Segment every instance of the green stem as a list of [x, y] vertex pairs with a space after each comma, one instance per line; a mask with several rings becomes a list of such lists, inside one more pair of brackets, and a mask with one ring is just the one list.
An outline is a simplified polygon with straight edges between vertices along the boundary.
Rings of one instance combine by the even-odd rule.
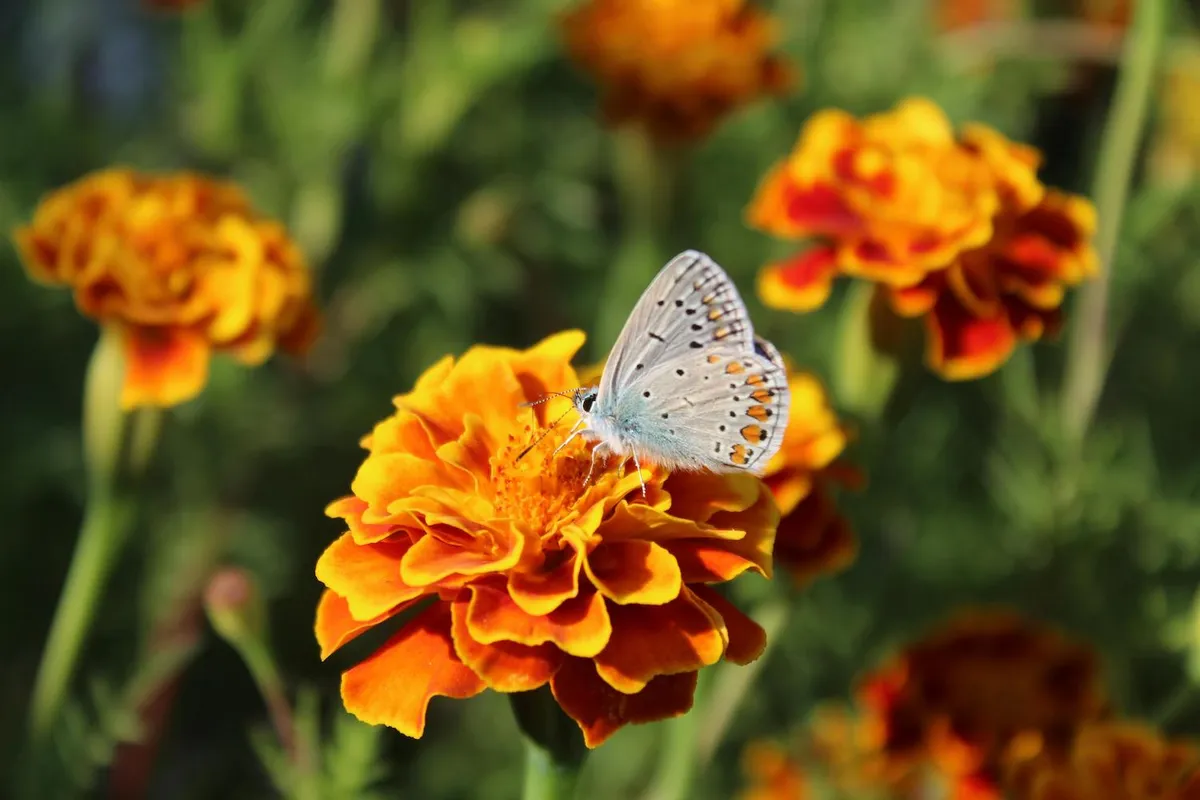
[[580, 772], [588, 752], [576, 724], [559, 707], [547, 685], [537, 690], [509, 694], [510, 704], [519, 727], [523, 734], [526, 751], [523, 800], [564, 800], [575, 796]]
[[244, 636], [232, 641], [240, 653], [267, 706], [268, 713], [284, 750], [290, 757], [300, 773], [307, 773], [311, 765], [309, 755], [297, 746], [294, 719], [285, 684], [266, 643], [259, 636]]
[[1081, 442], [1094, 416], [1111, 356], [1107, 330], [1109, 278], [1118, 244], [1121, 220], [1130, 186], [1131, 177], [1148, 110], [1150, 92], [1157, 67], [1166, 16], [1166, 0], [1142, 0], [1137, 4], [1122, 60], [1122, 65], [1100, 148], [1092, 194], [1097, 209], [1099, 224], [1096, 243], [1101, 273], [1082, 290], [1069, 343], [1062, 401], [1062, 419], [1065, 432], [1073, 442]]
[[523, 800], [558, 800], [574, 797], [579, 775], [577, 770], [565, 767], [554, 759], [549, 752], [531, 741], [526, 740], [526, 749], [524, 784], [522, 795]]
[[712, 758], [737, 710], [760, 672], [764, 668], [790, 617], [792, 600], [789, 593], [779, 593], [762, 603], [751, 616], [766, 632], [766, 648], [756, 661], [744, 666], [740, 666], [725, 662], [719, 665], [706, 698], [695, 757], [698, 763], [708, 763]]
[[684, 800], [690, 796], [698, 767], [704, 766], [697, 760], [697, 746], [700, 736], [701, 721], [705, 719], [703, 712], [709, 692], [713, 668], [700, 670], [694, 706], [688, 713], [662, 723], [664, 735], [655, 775], [645, 796], [646, 800]]
[[147, 463], [157, 432], [157, 410], [132, 415], [121, 412], [119, 402], [124, 366], [118, 332], [104, 328], [89, 364], [84, 392], [83, 435], [88, 487], [88, 497], [78, 540], [54, 616], [33, 689], [30, 707], [30, 735], [36, 753], [45, 746], [63, 705], [81, 651], [110, 574], [128, 538], [135, 516], [137, 501], [134, 485]]
[[658, 147], [646, 132], [636, 127], [618, 130], [613, 137], [613, 172], [621, 210], [622, 237], [614, 263], [609, 270], [600, 305], [596, 331], [596, 346], [607, 349], [614, 343], [633, 307], [650, 280], [662, 265], [663, 234], [671, 218], [672, 194], [675, 172], [674, 155]]

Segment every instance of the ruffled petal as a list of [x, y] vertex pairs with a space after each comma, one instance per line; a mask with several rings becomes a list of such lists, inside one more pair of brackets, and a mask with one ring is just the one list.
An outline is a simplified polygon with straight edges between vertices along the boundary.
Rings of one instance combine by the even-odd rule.
[[492, 587], [478, 585], [470, 587], [472, 593], [467, 621], [471, 637], [484, 644], [509, 641], [531, 646], [552, 643], [570, 655], [590, 658], [601, 652], [611, 639], [612, 627], [607, 607], [602, 596], [593, 592], [570, 599], [545, 615], [532, 615], [523, 610], [506, 592]]
[[371, 620], [403, 602], [421, 596], [426, 590], [406, 583], [401, 577], [400, 567], [402, 559], [411, 546], [407, 539], [391, 540], [365, 545], [355, 543], [351, 534], [347, 533], [331, 544], [322, 555], [316, 564], [316, 577], [331, 590], [346, 599], [351, 617], [358, 620]]
[[456, 600], [452, 605], [452, 630], [455, 652], [461, 660], [493, 690], [503, 692], [531, 691], [545, 685], [558, 669], [565, 657], [562, 651], [550, 643], [531, 646], [510, 641], [501, 641], [485, 644], [474, 639], [470, 633], [468, 619], [468, 601]]
[[584, 567], [591, 581], [600, 593], [619, 604], [661, 605], [677, 598], [682, 587], [680, 568], [676, 560], [668, 550], [653, 542], [633, 540], [602, 543], [585, 559]]
[[120, 401], [123, 410], [144, 406], [170, 407], [193, 398], [201, 391], [207, 381], [210, 355], [210, 347], [202, 334], [186, 328], [174, 327], [145, 327], [130, 325], [121, 325], [120, 330], [125, 361], [125, 372]]
[[458, 658], [454, 650], [451, 633], [451, 613], [446, 603], [437, 602], [409, 622], [368, 659], [342, 674], [341, 693], [346, 710], [365, 723], [387, 725], [410, 737], [419, 738], [423, 735], [429, 701], [435, 696], [463, 699], [474, 696], [485, 689], [487, 684]]

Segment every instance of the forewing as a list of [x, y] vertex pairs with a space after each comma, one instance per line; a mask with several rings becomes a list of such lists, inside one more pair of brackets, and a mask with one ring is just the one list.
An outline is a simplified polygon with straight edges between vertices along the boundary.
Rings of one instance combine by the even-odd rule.
[[723, 269], [705, 254], [690, 249], [678, 255], [665, 265], [638, 301], [611, 351], [601, 379], [597, 401], [602, 406], [610, 405], [616, 398], [616, 388], [626, 392], [630, 384], [667, 362], [689, 358], [718, 347], [730, 353], [753, 353], [753, 332], [745, 307], [735, 286]]

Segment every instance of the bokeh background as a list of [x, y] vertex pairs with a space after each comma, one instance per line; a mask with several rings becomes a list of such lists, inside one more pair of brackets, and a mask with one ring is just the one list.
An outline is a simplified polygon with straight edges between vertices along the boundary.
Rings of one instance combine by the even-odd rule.
[[[858, 674], [963, 604], [1006, 603], [1073, 633], [1099, 652], [1115, 703], [1132, 716], [1153, 718], [1168, 704], [1167, 731], [1200, 734], [1200, 701], [1180, 692], [1193, 680], [1200, 553], [1200, 379], [1195, 354], [1200, 352], [1200, 38], [1192, 38], [1194, 6], [1178, 2], [1115, 260], [1111, 304], [1115, 352], [1095, 423], [1081, 450], [1064, 445], [1057, 402], [1064, 348], [1044, 342], [984, 380], [949, 384], [919, 367], [907, 368], [879, 413], [857, 417], [841, 398], [863, 396], [861, 354], [845, 345], [845, 286], [821, 310], [802, 316], [762, 308], [751, 288], [760, 265], [795, 248], [748, 228], [743, 212], [765, 170], [789, 150], [806, 117], [823, 107], [873, 114], [912, 94], [933, 98], [954, 121], [981, 120], [1045, 153], [1044, 182], [1087, 194], [1130, 4], [1100, 0], [775, 0], [782, 53], [801, 69], [796, 90], [748, 106], [672, 156], [674, 206], [637, 270], [611, 270], [636, 227], [621, 192], [639, 171], [637, 147], [601, 123], [597, 87], [568, 60], [555, 20], [571, 4], [557, 0], [211, 0], [196, 3], [131, 0], [7, 0], [0, 8], [0, 230], [27, 223], [41, 195], [102, 166], [199, 170], [236, 180], [263, 211], [284, 222], [311, 262], [326, 318], [324, 335], [304, 361], [279, 358], [254, 371], [219, 358], [203, 396], [173, 411], [151, 471], [148, 507], [103, 599], [60, 732], [62, 796], [114, 796], [135, 785], [157, 798], [277, 797], [267, 713], [243, 662], [206, 624], [199, 596], [216, 566], [237, 564], [253, 575], [268, 603], [271, 644], [304, 720], [321, 728], [329, 797], [506, 798], [517, 796], [523, 762], [506, 699], [490, 692], [467, 702], [434, 701], [424, 740], [357, 724], [342, 712], [336, 685], [349, 656], [321, 664], [312, 634], [316, 557], [341, 530], [322, 508], [346, 492], [361, 457], [358, 441], [428, 364], [480, 342], [526, 347], [551, 331], [579, 327], [593, 335], [586, 356], [599, 361], [636, 296], [666, 258], [689, 246], [713, 254], [743, 287], [757, 327], [800, 365], [823, 377], [856, 436], [848, 455], [868, 473], [869, 485], [840, 499], [860, 538], [855, 564], [796, 593], [789, 621], [693, 796], [726, 798], [742, 784], [738, 757], [747, 741], [794, 730], [820, 701], [847, 697]], [[84, 498], [79, 424], [83, 373], [98, 330], [74, 310], [70, 293], [30, 283], [12, 246], [0, 248], [0, 509], [0, 776], [18, 773], [29, 688], [76, 537]], [[624, 730], [593, 755], [583, 776], [589, 797], [634, 797], [645, 788], [661, 730], [655, 725]], [[147, 748], [122, 746], [149, 700], [161, 713]], [[750, 577], [737, 589], [750, 605], [768, 589]], [[1029, 404], [1029, 381], [1040, 386], [1041, 403]]]

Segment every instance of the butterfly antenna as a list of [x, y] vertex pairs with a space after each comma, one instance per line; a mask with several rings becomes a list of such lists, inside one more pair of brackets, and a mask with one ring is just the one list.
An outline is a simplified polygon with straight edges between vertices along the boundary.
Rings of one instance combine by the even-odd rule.
[[514, 459], [514, 464], [521, 459], [546, 437], [557, 424], [568, 414], [575, 409], [573, 407], [568, 409], [549, 426]]
[[549, 392], [536, 400], [521, 403], [519, 407], [530, 407], [542, 404], [555, 397], [573, 397], [576, 390]]

